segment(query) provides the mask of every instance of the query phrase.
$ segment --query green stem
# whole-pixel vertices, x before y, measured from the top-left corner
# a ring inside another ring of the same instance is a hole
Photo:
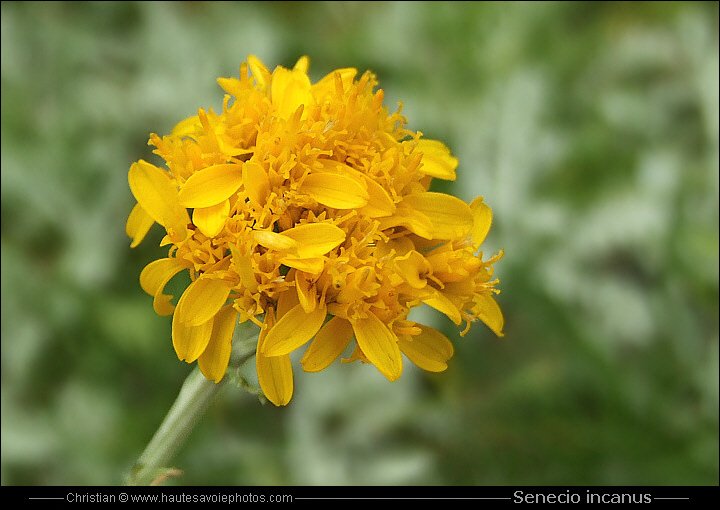
[[[196,365],[185,381],[175,401],[160,426],[136,463],[127,480],[128,485],[149,485],[155,481],[178,472],[168,466],[193,429],[228,380],[227,376],[219,383],[207,380]],[[253,342],[248,341],[248,329],[241,326],[236,331],[230,367],[238,367],[254,354]]]
[[[148,485],[154,480],[162,476],[168,470],[169,464],[194,427],[199,421],[221,388],[225,379],[219,383],[215,383],[206,379],[197,366],[185,381],[174,403],[157,431],[138,460],[132,472],[130,479],[130,485]]]

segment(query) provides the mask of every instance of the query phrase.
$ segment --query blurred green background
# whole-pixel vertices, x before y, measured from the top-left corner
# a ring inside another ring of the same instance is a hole
[[[170,319],[157,316],[137,280],[142,267],[163,254],[157,225],[142,245],[131,251],[123,226],[134,201],[127,185],[127,169],[140,157],[159,163],[146,144],[150,132],[169,133],[174,123],[203,107],[221,109],[223,93],[215,78],[235,75],[248,54],[258,55],[271,69],[309,54],[314,81],[333,69],[351,66],[376,71],[390,110],[402,100],[410,128],[445,142],[460,160],[457,182],[437,188],[469,200],[481,194],[495,212],[485,254],[506,250],[496,267],[508,329],[501,340],[479,323],[462,339],[451,321],[422,311],[421,316],[451,337],[457,350],[447,372],[428,375],[407,363],[401,380],[390,384],[371,366],[338,363],[317,375],[295,370],[295,397],[286,409],[262,404],[251,394],[228,385],[174,463],[185,475],[169,484],[320,485],[718,484],[718,3],[444,3],[382,2],[318,3],[2,2],[2,485],[119,484],[169,408],[191,367],[176,358],[170,341]]]

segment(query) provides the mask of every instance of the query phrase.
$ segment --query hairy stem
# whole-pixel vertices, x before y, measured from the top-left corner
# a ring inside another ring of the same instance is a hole
[[[170,464],[179,450],[227,381],[227,376],[219,383],[207,380],[196,366],[184,382],[175,401],[158,429],[135,464],[126,481],[127,485],[150,485],[157,481],[179,473],[177,470],[170,468]],[[248,327],[244,324],[236,328],[230,364],[230,368],[238,367],[254,354],[254,345],[257,341],[257,329],[252,331],[252,324]]]

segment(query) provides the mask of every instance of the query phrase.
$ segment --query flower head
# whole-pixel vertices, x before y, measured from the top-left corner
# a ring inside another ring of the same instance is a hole
[[[503,253],[484,261],[479,249],[491,225],[491,210],[480,197],[468,204],[451,195],[428,191],[432,178],[454,180],[458,162],[444,144],[408,130],[401,112],[389,113],[373,73],[339,68],[312,85],[307,73],[308,59],[303,56],[291,70],[280,66],[271,72],[252,55],[240,68],[239,78],[219,78],[218,83],[226,92],[221,114],[199,109],[198,114],[180,122],[168,137],[151,134],[149,143],[166,162],[167,170],[141,160],[130,166],[129,185],[138,202],[127,220],[127,232],[136,247],[156,221],[167,230],[161,245],[170,247],[167,256],[148,264],[139,276],[142,288],[153,297],[157,314],[172,315],[172,341],[179,359],[197,363],[208,380],[221,381],[228,367],[234,325],[250,320],[261,326],[256,355],[258,378],[264,394],[276,405],[288,404],[294,390],[290,353],[308,343],[300,364],[307,371],[319,371],[330,365],[355,341],[350,359],[371,363],[391,382],[402,374],[402,354],[426,371],[443,371],[454,352],[451,342],[440,332],[407,319],[411,308],[425,304],[442,312],[458,325],[479,319],[502,336],[503,316],[493,297],[496,291],[492,265]],[[192,281],[174,306],[164,289],[173,275],[188,270]]]

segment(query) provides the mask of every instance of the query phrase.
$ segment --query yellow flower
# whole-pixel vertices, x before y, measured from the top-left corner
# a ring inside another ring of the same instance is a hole
[[[221,78],[217,81],[226,93],[221,114],[200,109],[197,115],[181,121],[168,137],[151,134],[149,142],[166,162],[167,171],[140,159],[129,168],[129,185],[138,202],[128,218],[126,230],[136,247],[156,221],[168,232],[160,244],[170,246],[167,256],[151,263],[140,274],[141,287],[152,296],[157,314],[172,315],[172,341],[179,359],[197,363],[208,380],[221,381],[228,367],[234,325],[250,320],[261,326],[256,355],[258,378],[263,392],[276,406],[289,403],[294,389],[290,353],[309,343],[300,363],[310,373],[328,367],[356,340],[350,359],[371,363],[390,381],[400,378],[404,356],[426,371],[443,371],[454,352],[451,342],[440,332],[407,319],[411,308],[425,304],[440,311],[458,325],[479,319],[501,336],[504,318],[494,298],[496,281],[492,279],[492,265],[503,252],[483,262],[479,249],[491,225],[491,209],[479,198],[468,204],[450,195],[428,191],[432,178],[454,180],[458,162],[442,142],[423,138],[421,133],[407,130],[400,111],[389,113],[374,75],[367,71],[358,78],[356,69],[337,69],[313,85],[307,75],[308,59],[303,56],[292,69],[277,67],[272,73],[254,56],[240,66],[239,78]],[[192,281],[175,305],[163,289],[172,277],[187,269]]]

